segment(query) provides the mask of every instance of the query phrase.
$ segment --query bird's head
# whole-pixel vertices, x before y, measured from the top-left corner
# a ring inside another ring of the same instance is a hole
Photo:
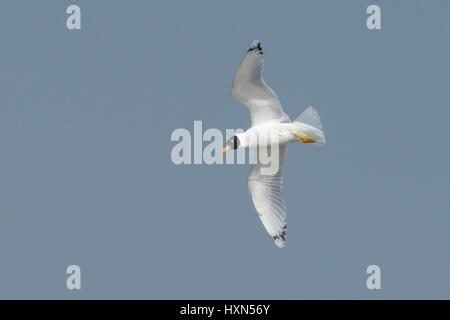
[[[241,142],[237,135],[234,135],[228,140],[225,146],[222,150],[222,153],[224,153],[229,150],[232,149],[236,149],[240,147],[241,146]]]

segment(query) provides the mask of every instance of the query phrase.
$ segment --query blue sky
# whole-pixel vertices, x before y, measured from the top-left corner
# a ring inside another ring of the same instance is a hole
[[[449,298],[450,237],[449,196],[449,103],[450,57],[448,10],[450,6],[447,1],[300,1],[216,2],[80,1],[4,1],[0,15],[1,55],[0,92],[0,249],[1,255],[0,298],[192,298],[281,299],[324,298]],[[282,249],[275,247],[262,226],[250,200],[247,185],[248,165],[174,165],[170,159],[172,131],[178,128],[193,129],[194,120],[202,120],[204,128],[247,128],[251,123],[246,109],[228,95],[232,79],[246,50],[254,39],[261,39],[265,57],[264,78],[277,93],[287,114],[294,118],[312,104],[321,115],[328,144],[321,148],[300,144],[290,145],[285,166],[284,186],[288,215],[287,245]],[[70,291],[65,288],[66,268],[73,263],[81,266],[82,290]],[[66,6],[77,3],[82,10],[82,30],[66,29]],[[366,29],[367,5],[376,3],[381,7],[382,31]],[[373,264],[381,266],[382,290],[366,289],[366,267]]]

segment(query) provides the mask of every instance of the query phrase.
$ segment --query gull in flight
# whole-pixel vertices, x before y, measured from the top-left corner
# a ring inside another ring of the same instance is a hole
[[[238,133],[229,139],[222,150],[222,154],[230,149],[246,148],[256,150],[264,149],[274,157],[278,164],[275,171],[269,174],[263,171],[267,163],[262,161],[262,157],[257,157],[256,161],[252,166],[248,176],[249,190],[256,210],[264,226],[274,242],[279,247],[284,247],[286,239],[286,213],[285,204],[282,193],[282,171],[288,142],[299,142],[311,144],[321,144],[326,143],[319,115],[314,108],[309,107],[292,122],[284,112],[277,96],[262,78],[263,54],[260,42],[255,40],[248,50],[233,80],[231,90],[231,96],[246,106],[250,114],[252,126],[243,133]],[[271,139],[275,137],[275,141],[261,138],[270,134]]]

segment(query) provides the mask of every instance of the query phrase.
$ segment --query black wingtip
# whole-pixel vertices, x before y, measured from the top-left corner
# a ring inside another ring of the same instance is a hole
[[[248,52],[254,52],[262,55],[263,53],[260,41],[258,40],[254,40],[252,44],[248,50]]]
[[[272,240],[278,245],[279,242],[283,247],[286,240],[286,231],[287,227],[288,226],[284,225],[281,232],[278,234],[272,237]]]

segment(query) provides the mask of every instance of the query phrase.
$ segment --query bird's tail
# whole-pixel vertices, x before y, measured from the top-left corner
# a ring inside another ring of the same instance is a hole
[[[294,120],[294,123],[298,125],[299,134],[303,136],[312,138],[316,144],[324,144],[326,141],[320,117],[317,111],[311,106],[310,106]]]

